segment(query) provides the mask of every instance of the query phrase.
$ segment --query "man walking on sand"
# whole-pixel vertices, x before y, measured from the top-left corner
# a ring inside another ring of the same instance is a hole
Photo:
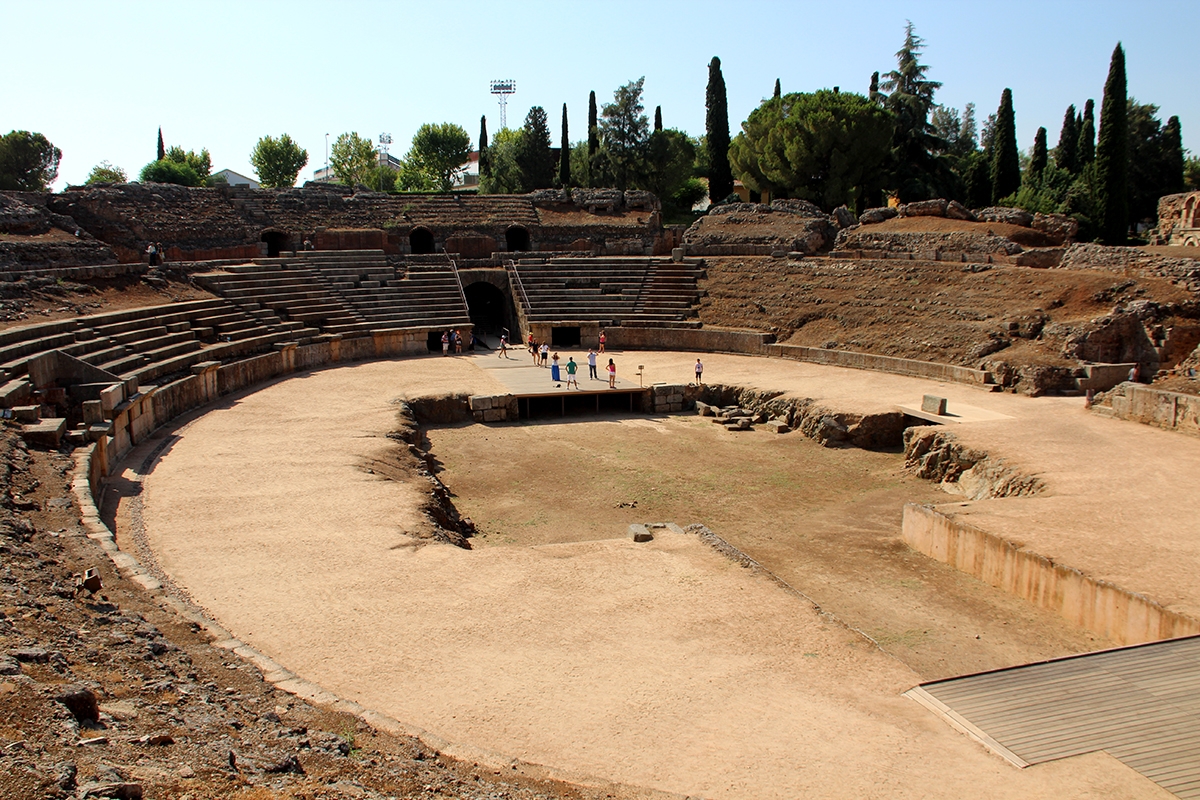
[[[697,358],[695,365],[695,377],[697,385],[703,385],[702,381],[703,365],[700,359],[701,358]]]
[[[573,382],[576,388],[580,388],[578,384],[576,376],[578,365],[574,362],[573,357],[569,357],[566,367],[567,377],[566,388],[569,389]]]

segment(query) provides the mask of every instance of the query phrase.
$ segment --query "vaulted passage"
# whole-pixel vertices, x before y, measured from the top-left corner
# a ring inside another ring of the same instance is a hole
[[[288,249],[289,241],[289,237],[287,233],[280,231],[264,231],[261,236],[261,241],[267,243],[267,257],[278,257],[282,251]]]
[[[511,302],[502,290],[490,283],[481,281],[466,285],[464,289],[471,321],[477,333],[500,334],[504,328],[511,332],[514,328],[511,309]]]
[[[435,253],[434,235],[427,228],[419,227],[412,230],[409,234],[411,253],[417,255]]]
[[[530,236],[528,230],[521,226],[513,226],[508,228],[505,233],[506,247],[508,251],[515,252],[528,251],[530,248]]]

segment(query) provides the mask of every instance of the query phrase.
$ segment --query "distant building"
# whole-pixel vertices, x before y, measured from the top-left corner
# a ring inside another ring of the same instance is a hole
[[[456,176],[453,185],[457,187],[470,187],[477,186],[479,182],[479,151],[471,151],[467,161],[461,166],[461,170]],[[323,166],[315,170],[313,180],[317,182],[338,182],[332,167],[327,168]],[[402,161],[389,153],[386,157],[386,162],[381,154],[379,160],[380,166],[388,166],[394,171],[400,171]]]
[[[261,189],[260,182],[229,169],[224,169],[213,173],[211,177],[217,179],[223,179],[231,186],[243,186],[252,189]]]
[[[386,166],[390,168],[398,173],[402,165],[402,161],[389,153],[385,154],[376,152],[378,159],[379,166]],[[323,167],[315,169],[313,180],[317,182],[337,182],[337,178],[336,174],[333,170],[332,166],[328,167]]]

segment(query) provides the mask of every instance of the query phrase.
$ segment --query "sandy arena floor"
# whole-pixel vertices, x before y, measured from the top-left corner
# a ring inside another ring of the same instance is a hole
[[[494,529],[471,551],[419,543],[407,534],[427,524],[418,512],[427,485],[389,481],[363,471],[361,464],[397,445],[384,436],[394,425],[393,398],[453,391],[494,392],[497,383],[468,359],[427,358],[354,365],[296,377],[226,403],[185,425],[145,479],[139,503],[122,502],[117,533],[140,520],[161,568],[207,612],[247,643],[330,691],[451,740],[557,769],[667,792],[713,797],[1168,797],[1158,787],[1102,753],[1018,771],[898,694],[938,670],[933,656],[895,659],[762,576],[735,566],[692,536],[665,535],[648,544],[633,544],[609,506],[556,504],[556,496],[580,489],[564,474],[559,485],[513,483],[509,504],[540,520],[523,533]],[[1119,505],[1146,485],[1174,497],[1200,467],[1200,441],[1087,415],[1078,400],[1017,398],[893,376],[713,354],[705,357],[707,380],[795,391],[843,408],[911,404],[929,391],[1009,417],[959,428],[959,434],[1040,470],[1052,490],[1038,514],[1076,514],[1110,490]],[[581,431],[592,424],[616,445],[652,447],[666,435],[682,438],[687,425],[628,420],[566,425]],[[1195,539],[1193,495],[1162,512],[1141,512],[1150,531],[1168,538],[1161,548]],[[770,542],[762,526],[747,526],[738,544],[805,592],[805,571],[781,569],[795,551]],[[1176,569],[1107,561],[1105,567],[1163,595],[1184,586],[1190,551]],[[445,476],[465,475],[461,454],[488,459],[489,427],[471,426],[476,438],[462,442],[462,428],[431,435],[454,453]],[[694,355],[636,353],[618,363],[646,363],[648,380],[686,381]],[[838,618],[871,617],[854,599],[876,590],[859,588],[831,567],[823,573]],[[1038,628],[1045,650],[1086,649],[1085,639],[1029,610],[1013,618]],[[921,585],[986,595],[989,589],[917,558]],[[495,428],[512,435],[560,448],[558,427],[541,423]],[[975,622],[1000,629],[1008,622],[1003,599],[981,599]],[[857,542],[853,564],[897,548],[875,533]],[[776,437],[783,458],[813,459],[801,437]],[[644,486],[634,520],[672,508]],[[903,576],[891,590],[911,593],[904,614],[921,615],[923,586],[905,586]],[[1088,523],[1087,519],[1035,534],[1051,544]],[[1016,635],[990,658],[1038,650]],[[844,464],[875,480],[887,472],[865,453],[867,466]],[[1165,473],[1152,465],[1162,455],[1183,459],[1179,471]],[[948,611],[933,611],[944,637],[955,622]],[[611,538],[587,513],[614,520]],[[715,512],[671,521],[712,523]],[[1116,466],[1105,462],[1112,450],[1130,455]],[[900,487],[898,494],[928,492],[929,487]],[[881,571],[903,569],[897,555]],[[815,503],[814,519],[833,513]]]

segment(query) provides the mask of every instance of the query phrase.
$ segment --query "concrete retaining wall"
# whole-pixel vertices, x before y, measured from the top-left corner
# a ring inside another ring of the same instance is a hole
[[[784,344],[766,345],[765,350],[768,355],[833,366],[879,371],[943,381],[981,385],[994,383],[991,372],[966,367],[871,354]]]
[[[903,512],[902,538],[912,548],[1043,608],[1053,611],[1071,622],[1123,645],[1135,644],[1200,633],[1200,621],[1172,611],[1145,597],[1104,581],[1089,577],[1078,570],[1021,548],[998,536],[966,523],[955,520],[929,507],[908,503]]]
[[[1106,402],[1112,404],[1093,406],[1094,410],[1119,418],[1200,436],[1200,396],[1189,395],[1155,389],[1151,387],[1126,382],[1114,387]]]
[[[774,335],[753,331],[683,328],[606,327],[607,347],[611,349],[723,352],[756,355],[766,355],[766,345],[774,340]]]

